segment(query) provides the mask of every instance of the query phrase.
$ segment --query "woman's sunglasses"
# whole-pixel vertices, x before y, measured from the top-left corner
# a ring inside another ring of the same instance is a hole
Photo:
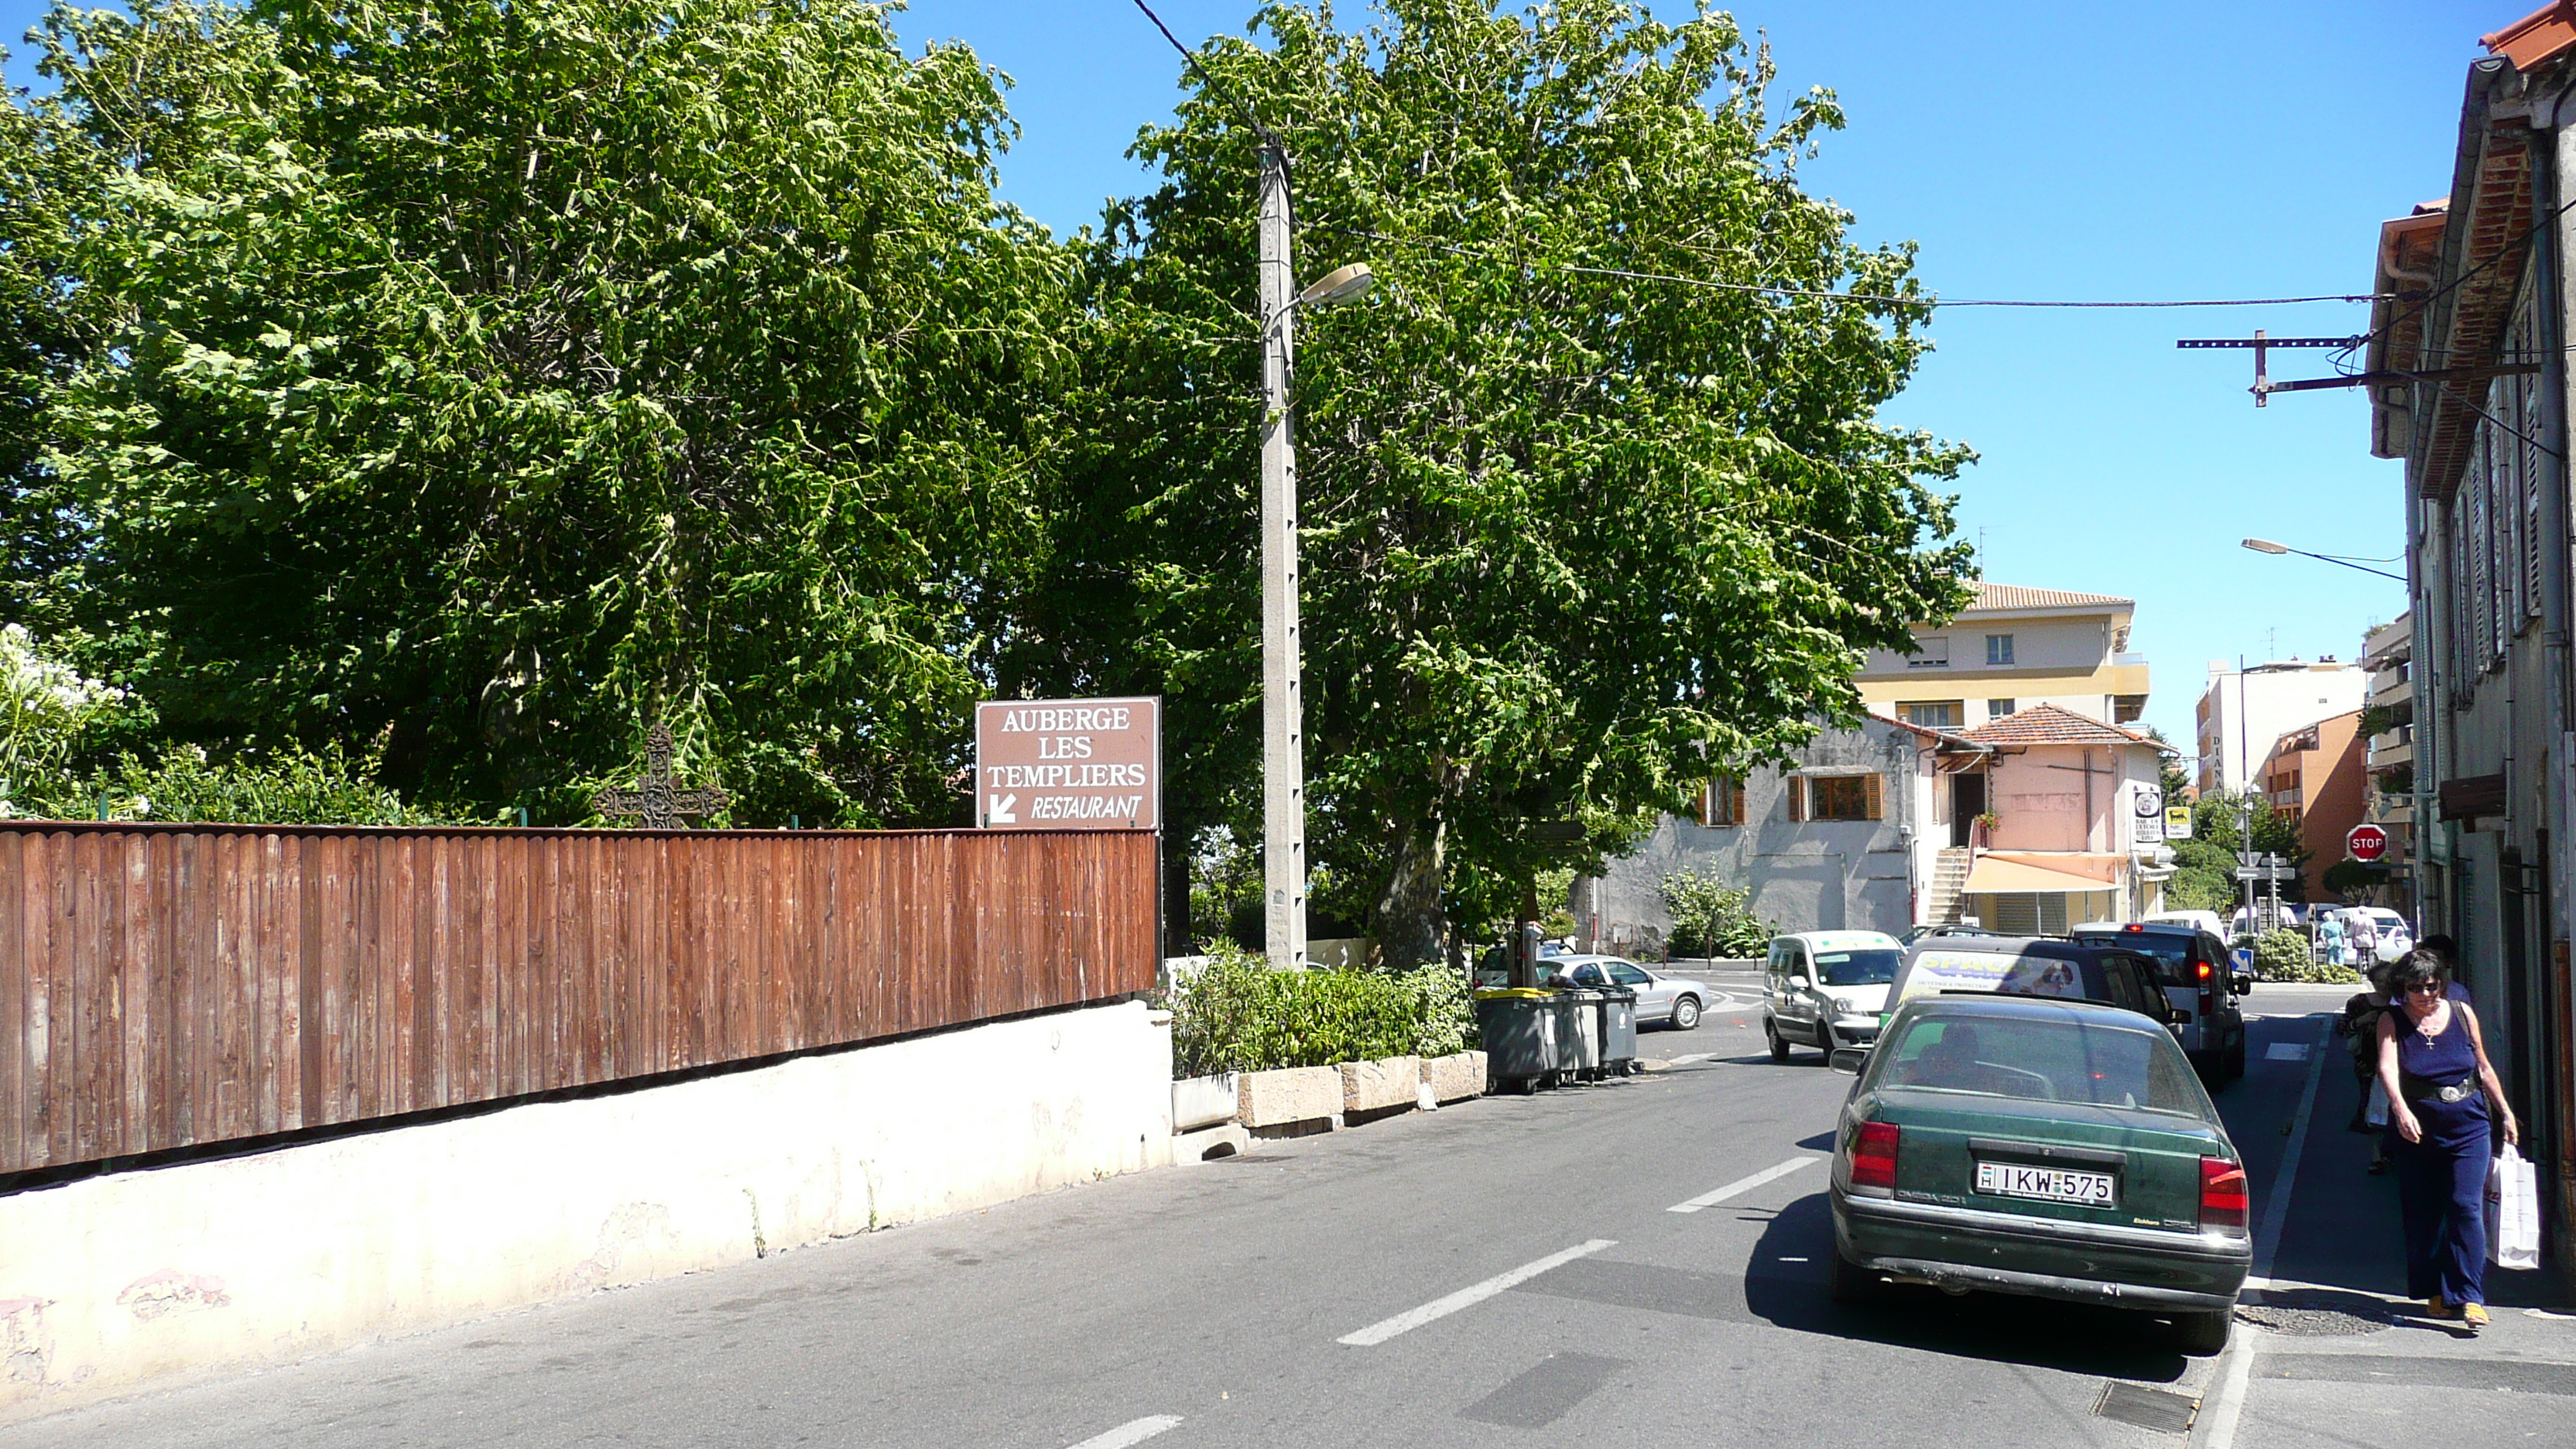
[[[2444,988],[2441,983],[2411,983],[2404,988],[2407,994],[2416,995],[2437,996],[2443,994]]]

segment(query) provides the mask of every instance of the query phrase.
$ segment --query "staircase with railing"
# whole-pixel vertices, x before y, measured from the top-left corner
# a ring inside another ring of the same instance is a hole
[[[1973,860],[1973,848],[1965,846],[1942,848],[1937,856],[1927,920],[1935,924],[1956,924],[1961,918],[1962,898]]]

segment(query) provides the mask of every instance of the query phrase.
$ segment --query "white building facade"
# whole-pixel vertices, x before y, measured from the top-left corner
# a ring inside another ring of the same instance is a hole
[[[2370,675],[2362,666],[2329,658],[2316,661],[2288,660],[2251,665],[2240,671],[2213,660],[2195,713],[2197,769],[2195,782],[2202,793],[2242,788],[2280,736],[2360,708],[2369,700]]]

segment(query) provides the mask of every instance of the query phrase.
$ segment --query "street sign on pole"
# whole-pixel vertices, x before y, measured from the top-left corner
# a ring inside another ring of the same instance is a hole
[[[1159,828],[1160,795],[1159,698],[1137,698],[991,701],[978,704],[976,716],[976,812],[978,825],[989,828],[1070,829],[1116,827]]]
[[[2388,835],[2382,827],[2365,822],[2352,828],[2347,834],[2347,852],[2353,860],[2365,863],[2374,863],[2382,859],[2388,847]]]
[[[2141,787],[2136,792],[2133,803],[2133,842],[2137,844],[2160,844],[2165,837],[2165,813],[2163,792],[2155,787]]]
[[[2192,808],[2188,805],[2169,805],[2165,809],[2164,833],[2167,840],[2188,840],[2194,837]]]

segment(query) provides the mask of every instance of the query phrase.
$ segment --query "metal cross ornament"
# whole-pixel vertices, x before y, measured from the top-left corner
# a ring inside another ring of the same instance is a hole
[[[704,816],[722,812],[730,803],[729,793],[717,787],[677,789],[672,774],[673,740],[666,725],[656,721],[648,733],[646,771],[637,789],[611,788],[599,792],[593,798],[593,810],[601,816],[640,816],[640,829],[683,829],[685,816]]]

